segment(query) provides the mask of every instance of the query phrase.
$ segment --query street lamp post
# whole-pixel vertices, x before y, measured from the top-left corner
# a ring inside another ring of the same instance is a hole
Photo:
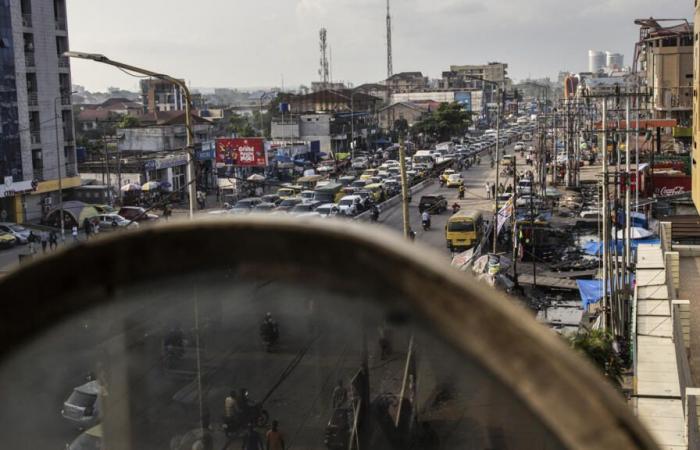
[[[185,97],[185,116],[186,138],[187,164],[187,169],[189,181],[189,216],[191,220],[194,216],[194,204],[196,196],[196,183],[194,166],[195,162],[193,143],[194,136],[191,119],[191,108],[192,100],[190,91],[186,84],[180,80],[170,76],[116,61],[109,59],[105,55],[89,53],[69,51],[62,54],[63,56],[89,60],[114,66],[123,69],[166,81],[171,83],[183,90]]]

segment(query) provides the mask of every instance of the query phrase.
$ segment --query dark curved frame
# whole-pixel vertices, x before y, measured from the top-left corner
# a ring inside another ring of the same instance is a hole
[[[530,318],[530,314],[499,293],[448,267],[441,255],[426,247],[408,244],[397,235],[377,228],[332,221],[306,221],[250,216],[245,218],[174,223],[103,238],[61,251],[20,268],[0,281],[0,357],[5,357],[54,325],[94,305],[95,298],[106,299],[115,287],[204,270],[229,268],[275,275],[297,281],[298,268],[315,271],[314,284],[323,283],[335,289],[345,289],[372,294],[376,298],[401,296],[435,334],[444,338],[459,351],[478,362],[524,402],[563,444],[570,448],[621,449],[653,449],[658,448],[621,397],[592,366],[566,347],[560,338]]]

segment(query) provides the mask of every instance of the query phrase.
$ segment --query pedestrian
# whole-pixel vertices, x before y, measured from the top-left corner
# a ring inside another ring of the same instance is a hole
[[[86,218],[85,220],[84,218],[83,227],[84,231],[86,240],[89,239],[92,229],[92,225],[90,221]]]
[[[491,198],[496,198],[496,187],[495,183],[491,183],[493,184],[490,184],[491,194]]]
[[[36,253],[35,248],[35,243],[37,240],[37,236],[31,230],[27,240],[29,245],[29,252],[30,254],[34,254]]]
[[[46,232],[41,232],[40,237],[41,245],[42,249],[42,253],[46,253],[47,246],[48,242],[48,237]]]
[[[263,450],[263,446],[261,437],[254,429],[253,423],[249,423],[245,434],[243,438],[242,450]]]
[[[266,436],[266,450],[285,450],[285,443],[283,435],[278,429],[280,423],[276,420],[272,420],[271,429],[267,431]]]
[[[78,241],[78,229],[77,225],[74,224],[72,227],[71,232],[73,240],[76,242]]]
[[[99,221],[95,221],[94,225],[93,226],[93,232],[96,236],[98,234],[100,230]]]
[[[347,389],[343,385],[342,380],[338,380],[337,384],[332,393],[332,405],[334,410],[343,405],[347,401],[348,395]]]
[[[49,246],[50,250],[55,250],[57,247],[57,240],[58,240],[56,232],[52,230],[49,234]]]
[[[485,184],[486,195],[487,199],[491,198],[491,189],[490,184],[491,183],[487,182]]]

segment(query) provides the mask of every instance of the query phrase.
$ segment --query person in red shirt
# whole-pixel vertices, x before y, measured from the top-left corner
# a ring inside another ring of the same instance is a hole
[[[285,450],[285,445],[284,438],[282,434],[278,429],[279,424],[277,420],[272,421],[271,429],[267,431],[266,436],[266,450]]]

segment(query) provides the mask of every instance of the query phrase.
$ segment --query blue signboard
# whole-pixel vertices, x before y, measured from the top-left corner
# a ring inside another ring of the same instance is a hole
[[[472,103],[471,92],[455,92],[455,101],[461,105],[464,110],[471,112],[472,110]]]

